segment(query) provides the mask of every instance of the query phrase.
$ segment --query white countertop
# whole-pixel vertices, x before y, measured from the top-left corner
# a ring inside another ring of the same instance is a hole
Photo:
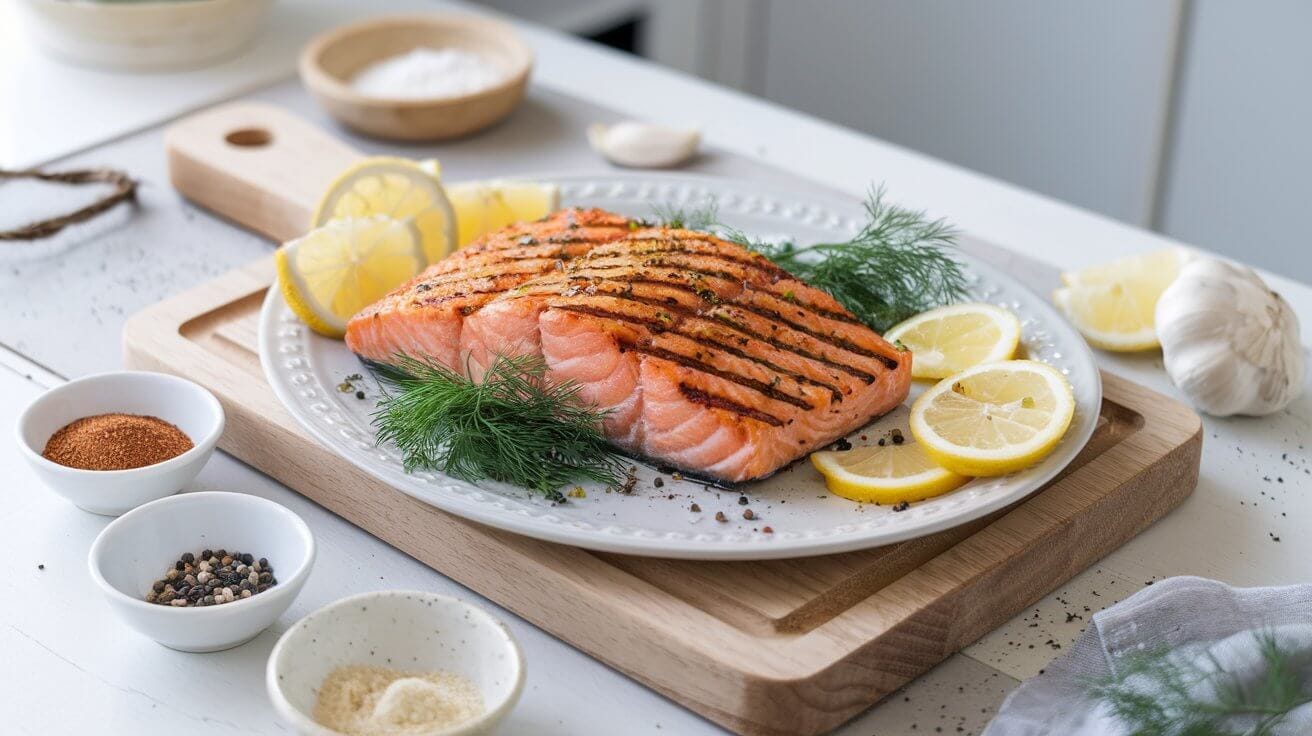
[[[79,511],[39,487],[8,442],[2,442],[0,462],[8,477],[0,487],[0,545],[9,573],[0,579],[0,639],[13,665],[0,668],[0,722],[5,733],[123,733],[170,728],[196,733],[286,733],[263,696],[263,661],[277,635],[300,616],[332,599],[363,590],[409,587],[478,597],[227,456],[216,455],[192,490],[236,489],[273,498],[303,515],[319,538],[322,553],[306,590],[273,629],[234,651],[193,656],[166,650],[117,626],[87,578],[84,552],[106,520]],[[1298,533],[1297,521],[1312,514],[1312,396],[1306,394],[1289,410],[1265,419],[1206,420],[1203,467],[1198,490],[1180,509],[1024,614],[948,660],[840,731],[847,734],[976,733],[1016,681],[1033,675],[1077,637],[1092,612],[1130,594],[1150,580],[1178,574],[1205,575],[1243,586],[1306,581],[1312,571],[1312,538]],[[548,31],[524,27],[539,56],[535,82],[638,117],[675,120],[695,117],[711,143],[857,195],[881,179],[897,199],[947,217],[973,234],[1066,268],[1169,244],[1167,240],[788,110]],[[91,300],[91,312],[42,313],[12,288],[0,288],[0,342],[16,352],[0,350],[0,426],[11,426],[22,406],[54,378],[29,361],[46,362],[68,376],[115,366],[117,333],[127,312],[224,269],[219,262],[247,260],[268,252],[265,244],[183,206],[170,191],[151,189],[137,218],[84,246],[114,252],[93,266],[69,266],[69,261],[0,260],[0,277],[49,284]],[[524,645],[530,668],[526,694],[503,734],[717,733],[716,727],[483,600],[508,623]],[[1156,357],[1098,355],[1104,366],[1166,393],[1174,393]],[[124,139],[113,148],[112,164],[150,172],[159,169],[158,137],[151,134]],[[195,228],[177,242],[179,265],[156,264],[133,240],[182,238],[176,233],[178,212]],[[1312,344],[1312,288],[1267,275],[1304,318],[1303,341]],[[135,111],[141,126],[248,87],[228,79],[170,113]],[[131,131],[120,129],[63,149],[57,130],[30,144],[62,155]],[[194,257],[208,248],[223,250],[213,260]],[[94,107],[114,104],[108,95],[88,101]],[[75,161],[97,160],[95,150]]]

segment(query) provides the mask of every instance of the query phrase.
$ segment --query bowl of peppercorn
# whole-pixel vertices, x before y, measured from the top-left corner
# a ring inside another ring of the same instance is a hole
[[[48,390],[32,402],[20,415],[17,426],[17,444],[35,472],[49,488],[88,512],[112,516],[179,491],[196,476],[212,454],[224,429],[225,419],[221,404],[209,391],[194,382],[168,374],[139,371],[119,371],[80,378]]]
[[[284,506],[255,495],[225,492],[196,492],[170,496],[135,508],[107,525],[93,543],[89,553],[90,574],[116,615],[132,629],[170,648],[193,652],[219,651],[245,643],[270,626],[286,611],[309,577],[315,556],[315,541],[305,521]]]

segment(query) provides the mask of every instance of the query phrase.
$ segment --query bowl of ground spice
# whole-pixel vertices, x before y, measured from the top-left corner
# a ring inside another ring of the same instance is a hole
[[[467,736],[490,733],[514,707],[522,690],[526,670],[521,650],[506,626],[483,609],[456,598],[427,592],[399,590],[365,593],[341,599],[301,619],[283,634],[269,656],[265,683],[276,710],[296,732],[310,736]]]
[[[276,621],[289,607],[309,577],[316,554],[315,538],[300,516],[276,502],[251,494],[224,492],[188,492],[153,501],[128,512],[106,526],[93,542],[88,556],[90,575],[119,619],[138,632],[170,648],[194,652],[212,652],[237,646],[253,638]]]
[[[150,372],[126,371],[91,375],[53,388],[36,399],[18,418],[17,439],[20,450],[46,485],[82,509],[93,513],[116,516],[145,503],[178,492],[198,474],[213,452],[224,427],[224,412],[216,398],[199,384],[172,375]]]

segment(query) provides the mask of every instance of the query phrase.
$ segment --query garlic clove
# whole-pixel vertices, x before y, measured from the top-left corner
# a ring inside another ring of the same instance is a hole
[[[1214,258],[1201,258],[1186,265],[1158,301],[1155,318],[1163,351],[1164,365],[1172,380],[1201,411],[1217,416],[1269,414],[1281,410],[1303,391],[1305,369],[1298,320],[1288,303],[1269,288],[1255,272]]]
[[[587,133],[591,146],[609,161],[620,166],[639,168],[661,168],[675,166],[684,162],[695,154],[700,144],[700,132],[695,129],[683,129],[632,121],[624,121],[610,126],[599,123],[589,126]]]

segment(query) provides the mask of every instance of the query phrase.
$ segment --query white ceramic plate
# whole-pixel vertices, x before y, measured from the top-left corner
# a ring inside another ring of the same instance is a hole
[[[637,491],[628,496],[586,486],[587,497],[556,505],[511,486],[490,482],[473,484],[431,472],[405,473],[395,447],[376,445],[369,419],[379,392],[371,379],[366,381],[366,400],[336,389],[346,375],[368,372],[342,342],[313,335],[289,310],[277,289],[270,289],[260,317],[260,352],[266,376],[278,397],[315,438],[373,476],[422,501],[480,523],[550,541],[604,551],[676,558],[735,560],[809,556],[886,545],[965,523],[1015,502],[1043,486],[1074,458],[1094,430],[1101,400],[1100,377],[1092,355],[1081,337],[1040,297],[993,268],[962,254],[971,284],[972,298],[1006,307],[1016,313],[1022,324],[1024,353],[1061,369],[1073,387],[1077,406],[1072,426],[1056,450],[1040,464],[1010,476],[975,480],[960,489],[896,513],[889,507],[855,503],[827,493],[822,479],[809,463],[800,462],[768,479],[742,488],[757,519],[745,521],[738,493],[676,480],[639,464]],[[560,183],[564,205],[596,206],[639,217],[651,216],[653,203],[694,206],[715,197],[722,221],[761,238],[791,237],[803,243],[846,239],[863,222],[860,202],[820,194],[774,190],[735,180],[652,174],[599,176],[545,176],[532,178]],[[854,434],[874,437],[898,426],[906,433],[907,411],[905,406]],[[726,524],[713,519],[720,510],[730,519]],[[652,481],[660,474],[664,485],[658,489]],[[689,511],[694,502],[702,512]]]

